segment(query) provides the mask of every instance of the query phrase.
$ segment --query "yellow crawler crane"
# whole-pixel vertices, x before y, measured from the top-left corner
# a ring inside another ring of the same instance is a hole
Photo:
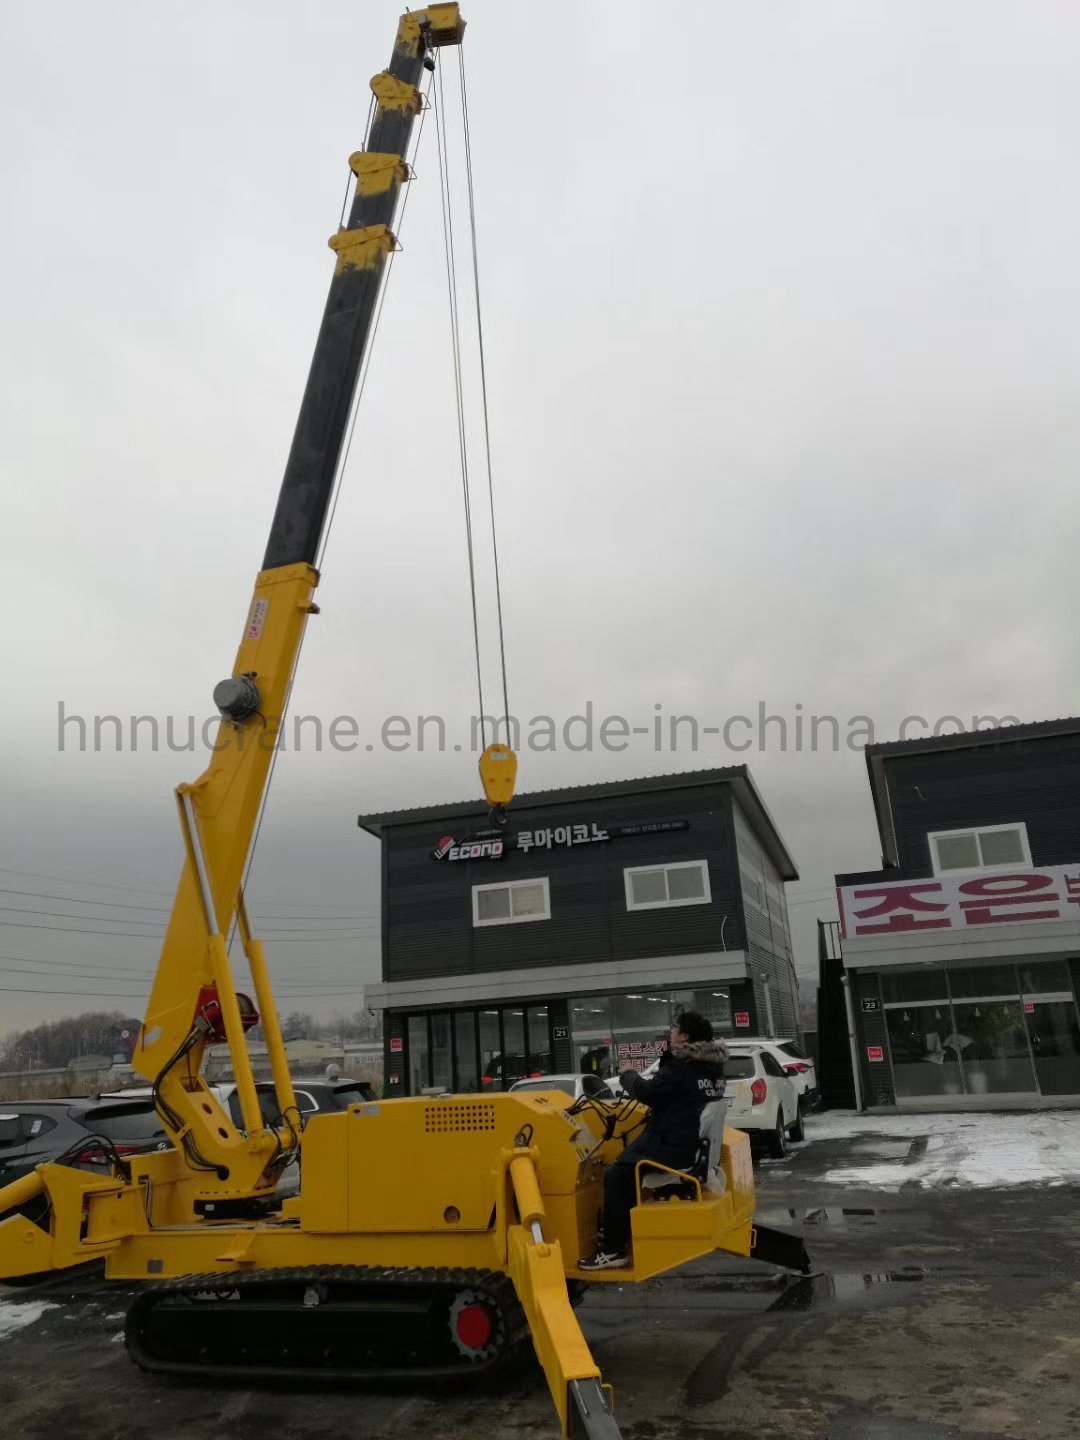
[[[388,254],[413,122],[422,105],[418,84],[440,47],[460,44],[464,27],[456,4],[409,12],[400,20],[391,65],[370,84],[376,101],[365,148],[350,158],[357,182],[347,224],[332,239],[335,269],[262,569],[258,575],[232,675],[214,688],[222,722],[208,770],[175,796],[187,854],[133,1064],[148,1079],[173,1148],[112,1161],[108,1177],[77,1168],[78,1153],[43,1166],[0,1191],[0,1277],[25,1276],[103,1258],[108,1277],[147,1282],[129,1312],[126,1343],[137,1364],[170,1374],[274,1378],[439,1380],[488,1373],[530,1339],[547,1378],[563,1435],[617,1437],[609,1398],[573,1312],[583,1282],[639,1282],[717,1249],[802,1265],[801,1246],[753,1225],[754,1194],[747,1136],[728,1129],[693,1174],[668,1176],[677,1197],[660,1204],[640,1167],[631,1270],[585,1276],[576,1261],[594,1248],[604,1171],[643,1116],[638,1106],[573,1105],[561,1094],[452,1096],[364,1103],[300,1123],[263,953],[244,906],[242,880],[307,617],[315,613],[316,563],[359,371]],[[215,1042],[229,1045],[243,1119],[238,1129],[200,1077],[204,1050]],[[268,1127],[261,1115],[245,1033],[261,1011],[281,1122]],[[512,756],[496,755],[481,770],[491,804],[501,808],[512,796]],[[250,972],[255,1003],[236,990],[224,939],[235,919]],[[282,1200],[275,1191],[283,1169],[302,1154],[300,1195]]]

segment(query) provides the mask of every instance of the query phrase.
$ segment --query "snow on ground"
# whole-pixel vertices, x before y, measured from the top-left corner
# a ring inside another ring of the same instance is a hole
[[[17,1331],[37,1321],[44,1313],[57,1307],[54,1303],[39,1301],[26,1301],[14,1303],[0,1299],[0,1341]]]
[[[903,1185],[925,1188],[989,1188],[1080,1184],[1080,1111],[938,1114],[875,1116],[839,1111],[806,1118],[808,1142],[849,1141],[850,1162],[827,1171],[822,1178],[827,1182],[857,1187],[899,1190]]]

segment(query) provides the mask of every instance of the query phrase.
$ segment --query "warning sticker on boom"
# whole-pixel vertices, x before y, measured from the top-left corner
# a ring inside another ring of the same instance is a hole
[[[261,636],[269,606],[269,602],[266,598],[253,600],[246,632],[246,639],[257,639]]]

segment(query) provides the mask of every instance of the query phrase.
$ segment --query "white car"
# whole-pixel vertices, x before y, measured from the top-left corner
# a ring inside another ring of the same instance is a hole
[[[819,1095],[815,1064],[796,1041],[780,1038],[738,1036],[732,1043],[739,1047],[756,1046],[768,1050],[782,1067],[794,1084],[799,1097],[800,1107],[804,1112],[817,1104]]]
[[[581,1074],[565,1073],[531,1077],[517,1081],[511,1085],[509,1093],[516,1093],[525,1091],[538,1092],[561,1090],[575,1100],[585,1096],[602,1101],[610,1102],[614,1097],[608,1085],[596,1074]]]
[[[803,1116],[794,1082],[765,1044],[731,1044],[724,1068],[728,1106],[726,1123],[760,1140],[773,1158],[782,1158],[787,1154],[788,1140],[799,1141],[804,1139]]]

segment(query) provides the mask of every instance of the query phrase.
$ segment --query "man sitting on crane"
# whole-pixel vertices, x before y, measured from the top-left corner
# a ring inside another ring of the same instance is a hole
[[[656,1075],[648,1080],[632,1068],[624,1068],[619,1077],[625,1092],[650,1109],[643,1133],[627,1146],[620,1157],[607,1168],[604,1179],[603,1229],[595,1254],[578,1262],[582,1271],[629,1267],[630,1215],[636,1192],[635,1167],[644,1158],[681,1171],[693,1164],[697,1150],[702,1112],[707,1104],[723,1099],[726,1046],[714,1037],[711,1022],[699,1013],[690,1011],[680,1015],[671,1029],[669,1047],[662,1056]]]

